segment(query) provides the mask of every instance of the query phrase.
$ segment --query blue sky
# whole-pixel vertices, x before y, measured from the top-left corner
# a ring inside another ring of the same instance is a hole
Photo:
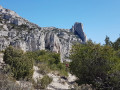
[[[13,10],[19,14],[21,16],[32,22],[37,24],[42,27],[55,26],[53,27],[61,28],[70,29],[75,22],[82,22],[84,26],[84,31],[89,39],[92,39],[94,42],[103,44],[105,39],[106,35],[109,36],[112,41],[114,41],[119,37],[120,31],[120,0],[0,0],[0,5],[1,5],[6,8]]]

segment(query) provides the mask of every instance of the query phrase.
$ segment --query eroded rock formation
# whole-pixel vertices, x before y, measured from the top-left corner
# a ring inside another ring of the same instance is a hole
[[[3,50],[10,45],[11,45],[17,48],[21,48],[22,50],[27,51],[43,50],[47,49],[61,54],[61,61],[67,60],[66,59],[69,55],[70,50],[72,46],[75,42],[83,43],[87,41],[86,36],[83,31],[83,27],[81,23],[75,23],[75,25],[71,28],[73,29],[61,29],[53,27],[40,27],[37,25],[32,23],[27,20],[24,19],[17,14],[15,12],[8,9],[6,9],[1,6],[0,7],[0,48],[1,52]]]

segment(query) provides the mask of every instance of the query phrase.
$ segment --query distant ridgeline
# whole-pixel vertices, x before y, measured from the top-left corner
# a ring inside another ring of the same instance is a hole
[[[69,57],[69,53],[71,48],[73,44],[77,42],[81,43],[85,43],[87,40],[87,38],[84,32],[83,31],[83,27],[82,23],[76,22],[72,28],[70,29],[61,29],[54,27],[40,27],[37,25],[33,23],[32,23],[25,19],[21,17],[16,13],[15,12],[8,9],[6,9],[1,6],[0,7],[0,51],[4,50],[4,49],[10,45],[11,45],[17,48],[20,48],[25,51],[46,50],[45,49],[55,52],[62,54],[61,55],[61,61],[68,60],[65,58]]]

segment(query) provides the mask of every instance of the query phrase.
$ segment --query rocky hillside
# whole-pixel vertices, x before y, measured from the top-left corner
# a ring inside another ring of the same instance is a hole
[[[69,52],[71,48],[72,45],[76,42],[85,43],[87,40],[85,33],[83,31],[83,27],[82,23],[78,23],[77,21],[71,29],[61,29],[54,27],[40,27],[37,25],[32,23],[25,19],[21,17],[16,13],[15,12],[8,9],[6,9],[1,6],[0,7],[0,51],[4,50],[4,49],[10,45],[11,45],[17,48],[21,48],[22,50],[27,51],[43,50],[47,49],[51,51],[56,52],[61,54],[61,61],[63,61],[67,59],[65,58],[69,56]]]

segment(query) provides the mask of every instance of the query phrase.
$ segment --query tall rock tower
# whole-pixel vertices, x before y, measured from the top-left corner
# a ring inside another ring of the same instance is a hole
[[[81,38],[82,42],[86,42],[87,40],[87,38],[84,32],[83,31],[83,24],[78,22],[76,22],[72,28],[71,31],[73,32]]]

